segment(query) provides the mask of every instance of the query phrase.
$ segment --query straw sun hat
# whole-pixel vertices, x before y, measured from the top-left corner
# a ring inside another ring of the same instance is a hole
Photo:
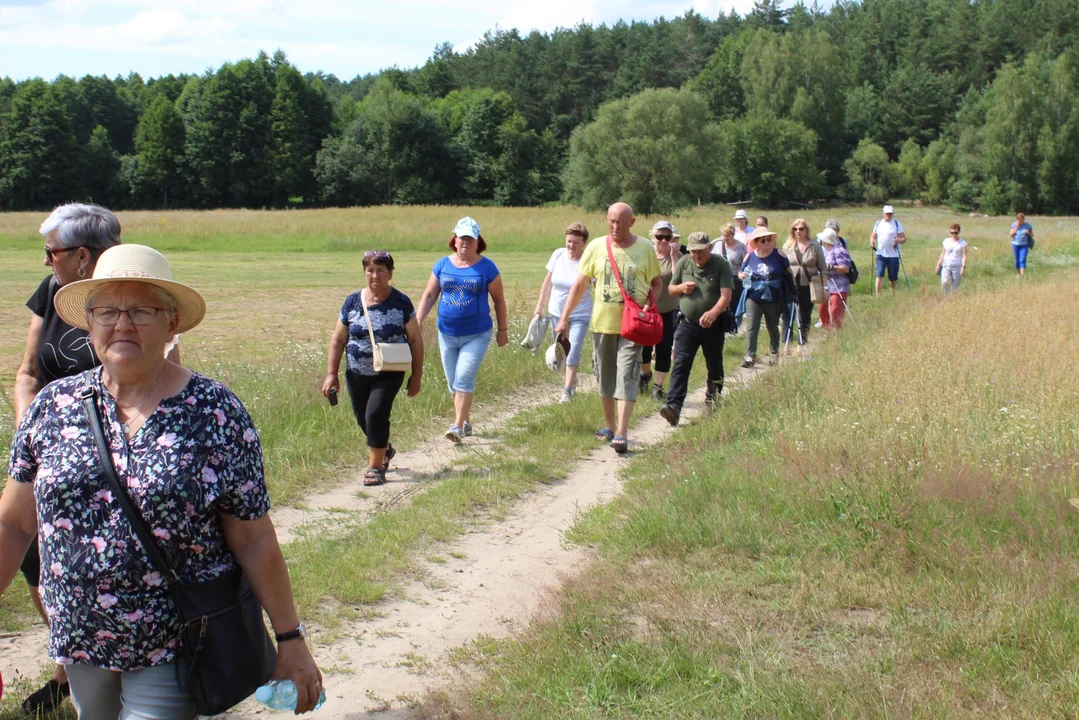
[[[98,259],[91,279],[73,282],[63,286],[57,292],[54,299],[55,309],[62,319],[71,326],[88,330],[86,301],[93,290],[106,283],[115,282],[142,282],[161,288],[172,296],[176,302],[179,325],[176,332],[183,333],[198,325],[203,319],[206,309],[205,301],[197,291],[186,285],[173,281],[168,259],[159,252],[149,247],[135,244],[124,244],[108,248]]]

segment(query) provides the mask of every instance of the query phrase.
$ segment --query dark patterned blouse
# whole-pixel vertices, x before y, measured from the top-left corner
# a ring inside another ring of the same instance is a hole
[[[123,435],[114,400],[101,383],[101,368],[52,382],[38,394],[14,437],[9,473],[18,482],[34,482],[42,564],[41,593],[50,622],[50,657],[60,664],[83,663],[105,669],[130,671],[174,660],[179,626],[178,616],[160,574],[153,569],[120,506],[98,468],[98,456],[89,420],[79,396],[88,383],[97,388],[99,409],[117,473],[182,581],[204,581],[236,567],[238,562],[225,545],[220,512],[245,520],[257,519],[269,511],[260,442],[249,415],[234,394],[218,382],[195,373],[180,394],[164,399],[130,441]]]

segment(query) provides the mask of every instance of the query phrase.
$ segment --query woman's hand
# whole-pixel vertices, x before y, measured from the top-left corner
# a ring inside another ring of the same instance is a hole
[[[745,280],[749,275],[749,273],[743,271],[738,273],[738,276],[740,280]]]
[[[322,387],[322,393],[325,397],[329,397],[331,390],[338,391],[340,390],[340,384],[338,376],[336,373],[328,373],[325,377]]]
[[[409,378],[407,385],[407,393],[408,397],[415,397],[420,393],[422,376],[417,373],[412,373]]]
[[[504,347],[508,342],[508,329],[498,329],[496,335],[496,341],[498,347]]]
[[[297,688],[297,701],[295,713],[296,715],[314,710],[322,691],[322,676],[311,654],[306,642],[302,637],[278,644],[278,655],[273,676],[275,680],[290,679]]]

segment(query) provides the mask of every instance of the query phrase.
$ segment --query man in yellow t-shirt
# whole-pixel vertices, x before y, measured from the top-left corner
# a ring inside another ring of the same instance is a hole
[[[652,244],[631,233],[635,219],[632,208],[626,203],[619,202],[610,206],[607,213],[609,235],[595,239],[584,250],[578,268],[578,277],[570,291],[556,333],[568,334],[568,318],[593,280],[596,284],[591,321],[598,386],[605,418],[605,427],[596,432],[597,439],[608,440],[614,450],[620,454],[628,451],[628,425],[638,393],[642,347],[621,337],[624,300],[611,267],[607,249],[609,241],[626,293],[644,308],[652,305],[660,292],[660,270]]]

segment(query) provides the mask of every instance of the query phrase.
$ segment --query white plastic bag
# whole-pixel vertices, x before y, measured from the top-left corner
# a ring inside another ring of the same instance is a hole
[[[530,322],[524,337],[519,344],[534,355],[541,349],[545,341],[549,322],[546,316],[534,316]]]

